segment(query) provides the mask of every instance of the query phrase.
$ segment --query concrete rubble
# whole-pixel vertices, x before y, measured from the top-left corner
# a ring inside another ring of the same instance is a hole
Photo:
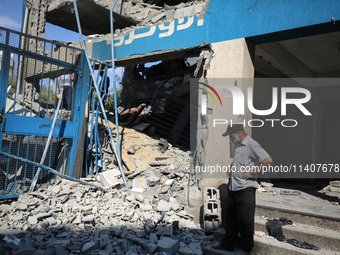
[[[194,216],[187,212],[187,195],[189,175],[189,152],[181,150],[170,145],[163,153],[164,147],[159,146],[159,141],[132,129],[124,129],[123,151],[134,143],[141,148],[132,155],[124,154],[123,158],[128,156],[136,166],[136,170],[132,173],[124,169],[130,187],[125,188],[112,154],[106,152],[103,163],[106,167],[106,171],[101,171],[104,167],[100,168],[100,173],[81,179],[107,187],[110,192],[101,191],[89,186],[63,179],[57,179],[55,183],[46,189],[39,187],[33,195],[23,194],[16,200],[0,201],[0,246],[1,254],[54,254],[58,255],[85,254],[166,254],[201,254],[201,247],[212,242],[211,238],[205,235],[198,224],[194,222]],[[163,164],[155,164],[158,160]],[[192,186],[190,190],[196,187]]]

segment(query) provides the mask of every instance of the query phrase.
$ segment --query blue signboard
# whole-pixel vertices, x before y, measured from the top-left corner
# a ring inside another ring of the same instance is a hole
[[[298,1],[290,0],[212,0],[209,3],[207,12],[201,17],[195,16],[178,19],[158,25],[154,25],[150,27],[138,28],[121,35],[114,37],[115,53],[115,58],[120,59],[131,55],[140,54],[144,54],[155,51],[166,50],[173,50],[198,46],[203,42],[207,44],[235,39],[263,35],[283,31],[323,24],[330,26],[336,26],[338,30],[337,22],[340,22],[340,1],[328,0],[300,0]],[[111,55],[111,47],[109,41],[93,42],[92,57],[96,59],[109,60]]]

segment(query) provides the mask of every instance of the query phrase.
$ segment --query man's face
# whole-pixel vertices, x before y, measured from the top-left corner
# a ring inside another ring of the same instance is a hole
[[[232,134],[230,134],[230,138],[233,142],[237,144],[240,143],[241,140],[239,136],[238,137],[238,132]]]

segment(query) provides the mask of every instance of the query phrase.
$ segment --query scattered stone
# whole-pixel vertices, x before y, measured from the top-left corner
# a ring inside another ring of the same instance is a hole
[[[156,234],[158,236],[172,236],[173,234],[173,227],[172,225],[168,227],[158,227]]]
[[[37,217],[33,216],[31,216],[28,218],[28,222],[32,225],[34,225],[38,223],[38,221]]]
[[[115,170],[111,170],[103,172],[98,174],[101,185],[105,188],[113,188],[119,185],[120,185],[119,179],[115,178],[120,175],[120,173],[119,171],[119,175],[118,175],[117,170],[113,169]]]
[[[274,185],[272,183],[262,182],[260,182],[260,186],[265,187],[271,187]]]
[[[192,242],[189,245],[189,247],[195,255],[203,255],[203,254],[200,243],[196,241]]]
[[[158,203],[157,208],[158,211],[163,211],[167,212],[171,210],[171,204],[165,201],[166,200],[162,200]]]
[[[86,252],[93,248],[96,244],[95,242],[91,241],[92,242],[88,242],[84,244],[82,249],[82,253]]]
[[[179,250],[179,242],[178,240],[174,240],[168,237],[163,237],[158,243],[158,249],[156,249],[160,252],[167,252],[171,254],[173,254]]]

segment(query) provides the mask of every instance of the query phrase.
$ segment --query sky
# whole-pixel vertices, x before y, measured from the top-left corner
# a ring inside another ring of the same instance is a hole
[[[24,0],[0,0],[0,26],[21,32],[22,19],[23,15],[23,4]],[[45,39],[52,40],[65,41],[63,42],[72,41],[76,41],[80,38],[79,33],[68,30],[54,25],[46,22]],[[116,74],[121,77],[123,73],[123,68],[116,68]],[[112,70],[109,70],[109,78],[112,74]],[[112,79],[110,79],[111,83],[111,88],[113,83]]]

